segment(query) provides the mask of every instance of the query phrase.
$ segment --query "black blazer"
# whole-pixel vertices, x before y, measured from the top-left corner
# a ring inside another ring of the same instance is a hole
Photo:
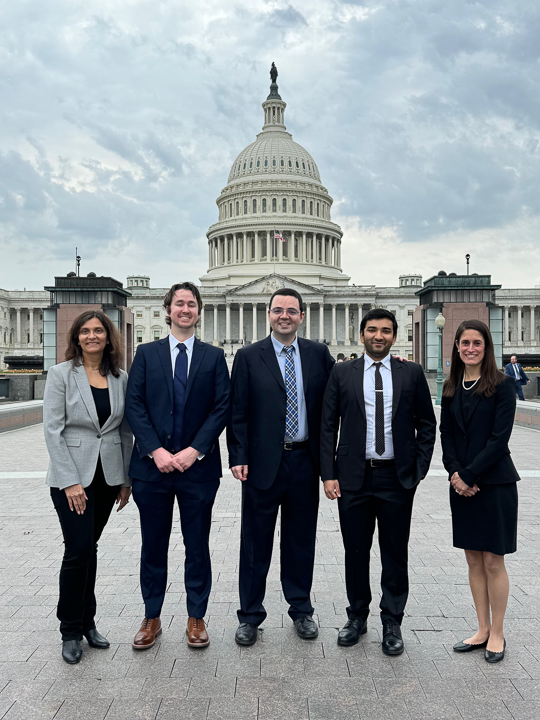
[[[169,337],[139,346],[131,366],[127,387],[125,413],[135,438],[129,473],[130,477],[150,481],[160,481],[162,474],[148,454],[160,447],[172,451],[171,441],[174,423],[173,406],[173,381]],[[218,438],[225,427],[229,411],[230,391],[229,373],[222,349],[202,342],[195,337],[186,390],[183,428],[185,447],[192,446],[205,456],[202,460],[198,460],[183,474],[191,480],[206,481],[222,477],[222,470]]]
[[[442,397],[440,430],[443,453],[443,463],[450,477],[457,471],[463,481],[470,486],[483,484],[510,483],[520,479],[511,458],[508,443],[513,427],[516,405],[515,380],[507,375],[490,398],[473,394],[468,423],[464,422],[461,412],[461,397],[464,392],[460,384],[454,397]]]
[[[334,365],[324,397],[321,430],[321,474],[323,480],[338,479],[341,488],[352,490],[361,488],[365,473],[367,428],[363,388],[364,370],[364,356],[356,360]],[[436,421],[428,385],[421,366],[412,362],[403,362],[391,357],[391,366],[393,391],[392,429],[396,470],[400,483],[406,488],[414,488],[428,472],[436,436]]]
[[[268,489],[274,482],[282,456],[285,432],[286,400],[285,386],[272,341],[269,337],[240,350],[236,354],[232,370],[231,417],[227,430],[227,438],[230,466],[248,465],[248,483],[259,489]],[[306,404],[309,440],[313,462],[318,474],[320,462],[319,438],[322,402],[325,389],[334,361],[326,345],[298,337],[298,344],[301,361],[304,393]]]

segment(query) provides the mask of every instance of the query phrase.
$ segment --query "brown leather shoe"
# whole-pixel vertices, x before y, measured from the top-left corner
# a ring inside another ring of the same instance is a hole
[[[150,619],[145,618],[140,629],[135,636],[132,646],[134,650],[145,650],[154,646],[156,637],[161,636],[162,631],[160,618]]]
[[[205,627],[204,619],[190,618],[188,620],[188,624],[186,630],[187,640],[189,647],[205,647],[209,645],[209,637]]]

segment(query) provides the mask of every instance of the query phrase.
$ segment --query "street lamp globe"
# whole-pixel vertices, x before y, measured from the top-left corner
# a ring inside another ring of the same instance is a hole
[[[441,311],[435,319],[435,323],[437,328],[441,329],[444,328],[444,327],[446,320],[444,316],[443,316]]]

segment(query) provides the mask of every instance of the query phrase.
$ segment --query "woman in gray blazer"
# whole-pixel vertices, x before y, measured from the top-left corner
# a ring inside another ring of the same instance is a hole
[[[132,435],[124,415],[124,402],[128,374],[119,367],[122,355],[122,338],[110,319],[102,312],[89,310],[76,318],[68,334],[66,361],[52,367],[48,372],[43,409],[45,438],[50,458],[47,480],[63,533],[65,548],[60,574],[60,594],[57,611],[63,643],[62,658],[70,664],[78,663],[82,655],[80,641],[84,635],[91,647],[108,648],[110,643],[97,631],[94,620],[96,612],[95,584],[97,563],[97,544],[116,501],[119,511],[128,503],[131,491],[128,469],[132,448]]]

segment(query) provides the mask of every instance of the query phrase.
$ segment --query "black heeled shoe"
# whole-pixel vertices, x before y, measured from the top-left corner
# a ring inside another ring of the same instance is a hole
[[[87,640],[89,645],[94,648],[101,649],[106,649],[110,647],[109,641],[98,632],[96,628],[94,628],[82,634]]]
[[[80,662],[82,655],[82,650],[79,640],[62,640],[62,656],[63,660],[69,664],[76,664]]]
[[[484,657],[487,662],[492,664],[500,662],[504,658],[506,646],[506,638],[504,641],[503,650],[500,652],[496,652],[490,651],[486,649],[485,652]]]

